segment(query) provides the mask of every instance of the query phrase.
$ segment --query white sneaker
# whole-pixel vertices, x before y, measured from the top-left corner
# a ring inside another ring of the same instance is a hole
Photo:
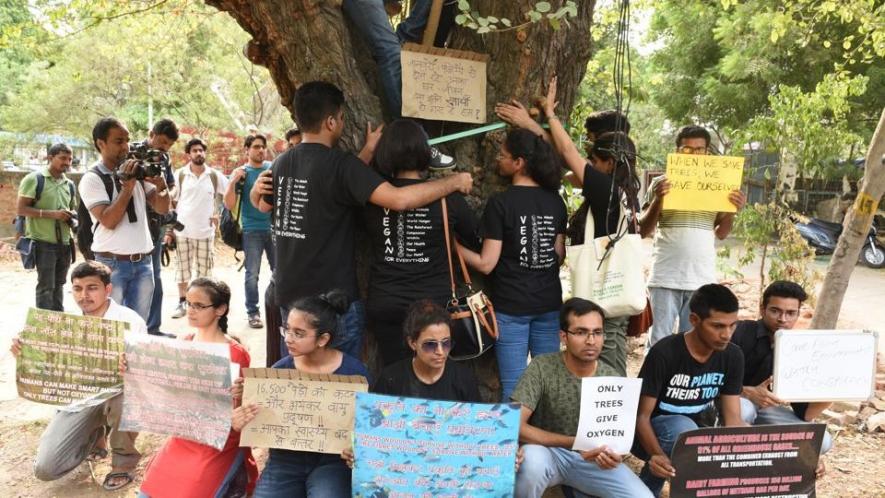
[[[187,306],[186,302],[180,302],[171,316],[173,318],[180,318],[185,316],[187,312]]]
[[[429,167],[433,170],[437,170],[454,168],[456,165],[456,159],[443,153],[436,147],[431,147],[431,161]]]

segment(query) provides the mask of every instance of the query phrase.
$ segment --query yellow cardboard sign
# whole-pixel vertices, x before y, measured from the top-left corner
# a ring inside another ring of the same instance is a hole
[[[736,212],[736,208],[728,199],[729,192],[740,189],[745,159],[740,157],[682,154],[668,154],[667,159],[666,176],[671,186],[669,193],[664,198],[663,210]]]
[[[402,77],[402,116],[444,121],[450,121],[481,124],[486,122],[486,63],[488,56],[483,54],[421,46],[408,43],[403,46],[401,53]]]

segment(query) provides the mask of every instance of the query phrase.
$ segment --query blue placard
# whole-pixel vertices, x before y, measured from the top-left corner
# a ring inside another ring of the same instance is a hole
[[[357,393],[354,436],[355,462],[352,481],[353,497],[378,498],[509,497],[513,495],[515,483],[515,463],[520,415],[519,404],[481,404],[387,396],[368,393]]]

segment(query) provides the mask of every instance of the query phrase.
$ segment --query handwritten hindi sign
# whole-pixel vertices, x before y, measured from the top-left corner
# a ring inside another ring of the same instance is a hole
[[[671,185],[670,191],[664,198],[663,210],[735,212],[736,208],[727,198],[731,191],[740,189],[745,159],[740,157],[682,154],[667,154],[666,176]]]
[[[720,496],[770,498],[795,497],[815,497],[815,472],[825,428],[825,424],[795,424],[791,425],[770,425],[730,428],[714,428],[694,430],[682,434],[673,449],[671,461],[676,470],[676,477],[671,479],[670,496],[676,498],[716,497]]]
[[[582,381],[581,408],[577,434],[572,450],[591,450],[604,445],[618,454],[626,454],[630,452],[633,443],[638,405],[642,380],[637,378],[609,377],[584,377]]]
[[[352,483],[352,497],[397,496],[403,498],[415,498],[448,496],[483,497],[513,496],[515,481],[515,466],[520,410],[517,404],[475,404],[359,393],[356,398],[357,409],[355,423],[354,465]]]
[[[861,401],[869,399],[874,394],[878,333],[870,331],[824,330],[780,330],[775,335],[773,381],[773,394],[784,401]]]
[[[19,396],[37,402],[56,405],[65,405],[90,396],[121,382],[118,369],[118,358],[123,349],[123,334],[129,327],[128,323],[86,316],[74,315],[53,311],[31,308],[28,312],[25,325],[19,336],[22,344],[22,351],[17,361],[16,380]]]
[[[475,123],[486,123],[486,63],[489,56],[481,54],[423,46],[406,42],[401,51],[402,79],[402,116],[444,121]]]
[[[124,394],[120,430],[130,432],[148,432],[177,436],[220,449],[224,447],[229,435],[232,410],[230,345],[194,342],[147,335],[132,335],[125,339],[127,371],[124,375]]]
[[[351,446],[354,415],[354,394],[368,391],[366,380],[363,376],[320,375],[303,373],[293,369],[242,369],[245,379],[243,404],[256,404],[262,407],[254,420],[245,426],[241,434],[241,446],[263,447],[336,454]]]

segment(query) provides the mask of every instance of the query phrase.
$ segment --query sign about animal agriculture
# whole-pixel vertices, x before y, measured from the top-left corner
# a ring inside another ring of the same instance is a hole
[[[775,333],[773,381],[773,394],[784,401],[863,401],[869,399],[875,392],[876,361],[878,332],[857,330],[781,330]]]
[[[407,42],[402,48],[401,56],[402,74],[402,116],[434,120],[473,123],[486,123],[486,91],[487,81],[486,68],[488,56],[483,54],[431,47],[427,47]]]
[[[230,348],[228,344],[195,342],[138,334],[125,339],[127,370],[124,374],[123,410],[119,430],[131,432],[148,432],[171,435],[195,441],[219,449],[223,448],[229,436],[232,411]]]
[[[670,496],[674,498],[729,497],[781,498],[811,498],[815,496],[815,477],[825,424],[794,424],[790,425],[769,425],[727,428],[723,427],[694,430],[682,434],[673,449],[671,461],[676,470],[676,477],[671,479]]]
[[[573,447],[576,450],[591,450],[604,446],[619,454],[629,453],[633,443],[639,397],[643,380],[636,378],[612,377],[584,377],[582,381],[581,406],[578,430]]]
[[[513,496],[515,483],[515,466],[520,410],[517,404],[480,404],[440,401],[359,393],[356,398],[357,407],[354,431],[354,465],[352,481],[352,496],[363,498],[382,496],[411,497],[415,498],[449,496]]]
[[[96,394],[121,382],[118,367],[119,356],[123,349],[123,336],[129,325],[124,322],[32,308],[28,312],[25,325],[19,336],[21,343],[21,353],[17,359],[16,378],[18,393],[22,398],[41,403],[57,405],[65,405]]]
[[[244,387],[243,404],[258,404],[261,408],[256,416],[241,432],[241,446],[273,448],[336,454],[351,446],[354,415],[354,394],[369,390],[364,376],[323,375],[303,373],[293,369],[251,368],[243,369]]]
[[[729,192],[740,189],[745,159],[740,157],[687,154],[667,154],[666,176],[671,186],[669,193],[664,198],[663,210],[736,212],[736,207],[728,199]]]

